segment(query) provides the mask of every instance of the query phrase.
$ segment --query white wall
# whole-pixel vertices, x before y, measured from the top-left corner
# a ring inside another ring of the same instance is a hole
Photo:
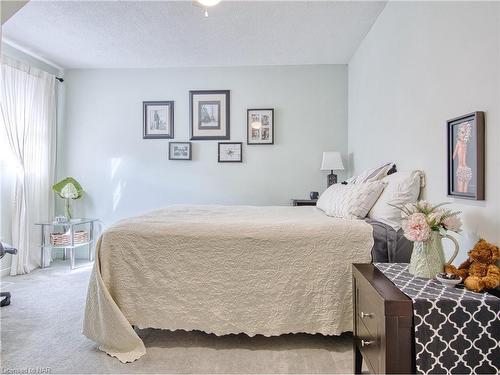
[[[59,177],[70,175],[80,181],[87,194],[75,208],[77,214],[100,217],[108,225],[118,219],[174,203],[220,204],[288,205],[291,198],[306,198],[310,191],[322,191],[326,186],[326,173],[319,171],[323,151],[330,150],[347,151],[347,68],[343,65],[312,66],[144,69],[128,70],[71,70],[66,73],[66,111],[65,126],[59,157]],[[168,161],[168,140],[142,140],[142,100],[175,100],[175,141],[189,140],[189,90],[226,89],[231,90],[231,141],[243,141],[243,163],[217,163],[217,141],[193,141],[193,161]],[[246,146],[246,108],[275,107],[275,145]]]
[[[378,162],[395,161],[400,169],[423,169],[427,176],[426,197],[433,202],[451,201],[456,209],[463,210],[466,231],[462,237],[463,247],[459,261],[465,257],[472,234],[483,236],[489,241],[499,243],[500,239],[500,3],[454,2],[439,3],[425,2],[389,2],[350,62],[348,70],[349,90],[349,150],[355,171],[374,166]],[[473,111],[486,111],[486,201],[477,202],[446,197],[446,120]]]

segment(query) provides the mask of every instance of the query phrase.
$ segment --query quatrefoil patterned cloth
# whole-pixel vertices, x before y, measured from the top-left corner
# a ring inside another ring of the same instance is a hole
[[[417,373],[432,374],[500,374],[500,299],[490,294],[471,292],[462,288],[454,288],[446,287],[436,280],[415,277],[408,272],[408,263],[378,263],[374,265],[405,294],[413,300],[415,341],[416,369]]]

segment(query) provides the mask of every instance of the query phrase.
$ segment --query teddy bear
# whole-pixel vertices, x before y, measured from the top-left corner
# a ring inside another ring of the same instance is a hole
[[[486,289],[494,289],[500,285],[500,269],[495,263],[500,257],[500,251],[499,247],[484,240],[480,239],[473,249],[468,252],[469,258],[457,268],[451,264],[445,266],[445,272],[457,275],[461,277],[466,288],[475,292],[480,292]]]

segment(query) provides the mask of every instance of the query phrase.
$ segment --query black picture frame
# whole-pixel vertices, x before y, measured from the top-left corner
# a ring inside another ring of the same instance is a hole
[[[230,90],[189,90],[190,124],[190,140],[230,140]],[[218,117],[217,119],[219,122],[218,126],[208,126],[201,128],[199,120],[198,119],[194,125],[195,120],[200,118],[201,109],[197,106],[195,109],[194,99],[198,96],[200,97],[199,102],[205,105],[216,105],[215,101],[213,98],[214,95],[219,95],[223,96],[224,106],[224,123],[222,123],[221,112],[222,102],[218,102]],[[200,135],[199,132],[208,133],[217,133],[214,135]],[[202,97],[204,96],[208,97],[204,100]],[[221,132],[223,129],[223,134],[217,134]]]
[[[251,109],[247,109],[247,145],[274,145],[275,135],[275,130],[274,132],[275,125],[274,108],[253,108]],[[267,115],[268,112],[271,112],[271,123],[267,126],[263,126],[261,122],[261,128],[257,129],[251,129],[251,125],[250,116],[252,112],[266,112],[265,114],[263,113],[259,116]],[[252,140],[251,131],[258,131],[259,133],[258,135],[261,140],[259,141]],[[270,138],[268,134],[268,141],[262,139],[263,136],[262,133],[267,128]]]
[[[448,120],[447,123],[447,196],[473,200],[485,200],[485,122],[484,112],[478,111]]]
[[[221,163],[241,163],[243,160],[242,156],[243,152],[242,153],[243,147],[243,143],[241,142],[219,142],[218,145],[218,162]],[[223,145],[238,145],[240,149],[240,155],[239,159],[235,160],[225,160],[221,159],[221,146],[225,146]]]
[[[143,101],[143,139],[174,139],[174,101]],[[164,106],[169,107],[168,116],[168,122],[167,126],[168,132],[165,134],[152,134],[148,133],[148,106]]]
[[[192,160],[192,143],[190,142],[169,142],[169,146],[168,157],[169,160]],[[172,156],[172,147],[176,145],[187,145],[188,147],[188,157],[186,158]]]

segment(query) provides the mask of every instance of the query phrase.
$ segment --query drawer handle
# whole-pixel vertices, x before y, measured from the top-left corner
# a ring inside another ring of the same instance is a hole
[[[373,315],[374,314],[370,313],[361,312],[361,318],[372,317]]]
[[[363,347],[368,346],[374,343],[374,341],[369,341],[361,340],[361,346]]]

